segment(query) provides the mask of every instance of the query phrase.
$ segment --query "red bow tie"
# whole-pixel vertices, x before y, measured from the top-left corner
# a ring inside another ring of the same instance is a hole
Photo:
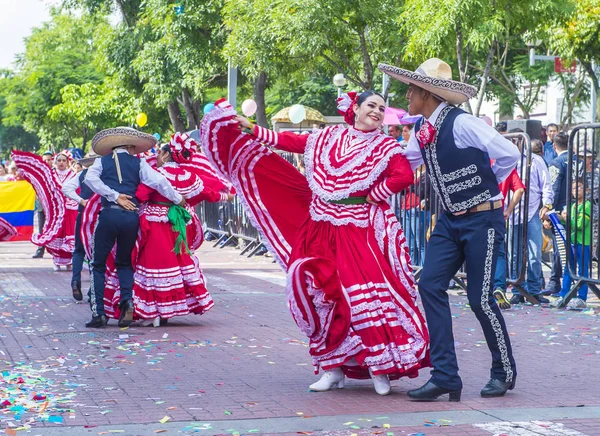
[[[429,121],[425,121],[419,130],[416,134],[417,139],[421,149],[431,144],[434,140],[437,132],[433,125]]]

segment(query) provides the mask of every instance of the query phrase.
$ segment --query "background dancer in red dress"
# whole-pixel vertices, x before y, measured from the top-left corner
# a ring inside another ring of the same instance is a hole
[[[158,170],[186,200],[185,208],[176,206],[155,190],[141,184],[136,195],[140,203],[147,203],[140,217],[140,234],[138,238],[138,254],[135,266],[133,294],[134,310],[134,317],[146,319],[155,326],[175,316],[192,314],[202,314],[211,309],[214,303],[205,285],[205,279],[200,269],[198,259],[193,252],[202,243],[202,227],[193,207],[202,201],[215,202],[233,200],[233,195],[213,190],[205,186],[202,178],[179,165],[191,162],[198,145],[186,134],[175,133],[170,142],[161,147],[157,157]]]
[[[62,265],[69,269],[71,265],[74,246],[74,233],[77,214],[77,203],[65,197],[61,190],[62,185],[71,178],[75,176],[74,172],[69,169],[69,152],[58,153],[55,157],[54,162],[55,168],[49,168],[41,157],[32,153],[13,150],[11,156],[24,179],[31,183],[44,210],[45,220],[41,233],[32,235],[31,242],[39,246],[44,246],[53,257],[54,270],[58,271]]]
[[[46,246],[49,253],[53,256],[54,270],[58,271],[62,265],[67,270],[71,269],[72,261],[72,257],[75,241],[74,235],[76,222],[78,211],[78,205],[75,201],[65,197],[65,212],[60,231],[58,233],[51,243]],[[54,170],[55,176],[60,188],[68,181],[77,175],[70,168],[69,160],[70,158],[69,153],[65,152],[59,152],[54,159]]]
[[[266,243],[288,275],[287,295],[293,319],[310,340],[309,348],[316,374],[323,368],[324,373],[320,380],[310,386],[310,390],[321,391],[343,387],[345,376],[360,379],[372,377],[377,394],[386,395],[391,391],[390,380],[405,376],[416,377],[419,369],[429,365],[428,350],[429,338],[424,319],[416,304],[417,297],[404,235],[386,199],[413,183],[413,173],[396,140],[379,131],[384,116],[385,102],[380,95],[368,91],[359,96],[353,95],[341,98],[339,107],[350,127],[332,126],[308,135],[274,132],[254,125],[244,118],[238,116],[227,102],[222,101],[202,120],[201,133],[203,149],[216,168],[231,180],[244,207]],[[306,177],[259,141],[286,151],[304,154]],[[240,127],[245,128],[251,134],[241,133]]]

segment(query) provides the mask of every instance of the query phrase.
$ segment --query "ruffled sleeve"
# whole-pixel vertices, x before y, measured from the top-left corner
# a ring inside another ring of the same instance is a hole
[[[264,144],[272,146],[280,150],[300,154],[304,153],[309,135],[299,135],[292,132],[277,132],[255,125],[254,128],[254,135],[258,141]]]
[[[178,176],[177,185],[177,191],[185,198],[187,203],[191,206],[194,206],[203,201],[214,202],[218,202],[227,200],[227,194],[219,191],[214,190],[208,187],[199,176],[188,171],[185,171],[184,173]]]

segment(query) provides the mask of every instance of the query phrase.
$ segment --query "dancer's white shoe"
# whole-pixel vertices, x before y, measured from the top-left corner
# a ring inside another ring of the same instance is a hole
[[[145,319],[142,321],[141,321],[140,325],[144,327],[147,327],[151,325],[154,327],[159,327],[160,325],[160,317],[157,317],[153,319]]]
[[[373,375],[369,370],[371,377],[376,393],[383,396],[387,395],[391,393],[391,387],[389,379],[387,375]]]
[[[324,371],[324,373],[318,381],[314,383],[309,386],[309,390],[313,391],[322,392],[330,390],[334,387],[340,388],[340,389],[344,387],[345,376],[341,368],[335,368],[328,371]]]

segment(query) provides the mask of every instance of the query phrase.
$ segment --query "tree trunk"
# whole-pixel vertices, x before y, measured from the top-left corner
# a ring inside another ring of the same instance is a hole
[[[181,114],[178,102],[177,101],[173,101],[168,104],[167,108],[169,116],[172,126],[176,132],[185,132],[186,128],[181,118]]]
[[[581,65],[583,66],[587,73],[590,77],[592,81],[592,84],[595,90],[597,98],[596,104],[600,107],[600,80],[598,76],[594,70],[592,63],[587,61],[580,61]],[[598,121],[599,113],[596,114],[596,119],[592,120],[593,124]]]
[[[256,118],[256,124],[262,127],[268,127],[268,123],[266,113],[265,92],[267,84],[267,74],[265,71],[261,71],[258,76],[254,82],[253,86],[254,94],[254,99],[257,105]]]
[[[81,148],[85,154],[85,152],[86,146],[88,134],[88,130],[86,127],[83,132],[82,144]]]
[[[367,29],[366,27],[360,35],[360,42],[363,61],[363,68],[364,80],[368,86],[364,89],[373,89],[373,66],[368,49],[365,33]]]
[[[481,80],[480,89],[479,88],[478,98],[474,114],[475,116],[479,117],[482,104],[485,96],[485,92],[490,71],[495,49],[496,42],[494,41],[488,53],[486,64]]]
[[[586,78],[584,74],[581,74],[576,83],[573,91],[569,96],[568,87],[564,85],[565,91],[565,98],[568,102],[567,109],[566,113],[561,121],[561,123],[563,130],[567,130],[572,120],[573,112],[577,104],[577,100],[583,88],[583,84]]]
[[[456,53],[459,70],[459,79],[461,82],[465,82],[467,77],[467,73],[468,63],[464,61],[463,54],[463,41],[462,28],[459,22],[457,25],[457,30]],[[473,113],[473,111],[469,100],[465,104],[468,112]]]
[[[199,117],[194,108],[193,101],[187,88],[184,88],[182,92],[182,103],[184,107],[186,114],[188,129],[186,130],[190,130],[198,128],[199,124]]]

